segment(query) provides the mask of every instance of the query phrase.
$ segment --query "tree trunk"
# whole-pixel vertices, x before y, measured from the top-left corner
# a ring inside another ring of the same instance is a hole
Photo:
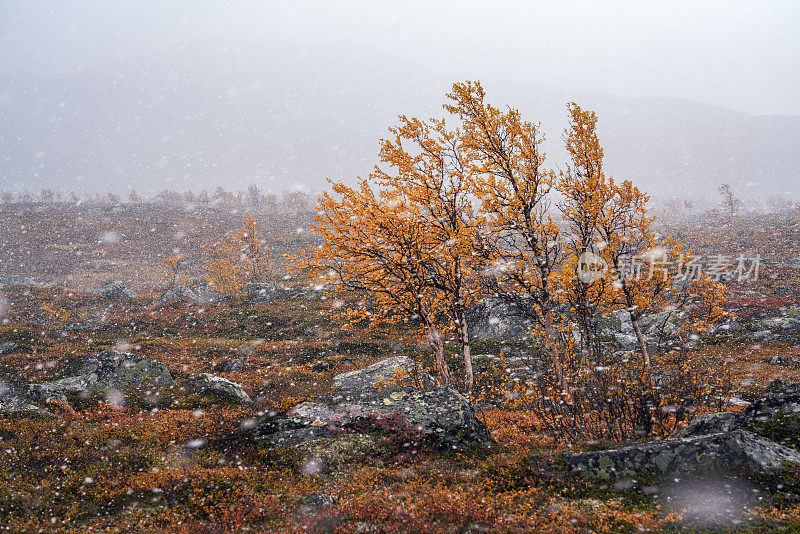
[[[461,339],[464,362],[465,362],[465,385],[467,394],[471,397],[473,392],[474,384],[473,370],[471,356],[471,352],[468,328],[467,322],[465,318],[462,318],[461,323]]]
[[[434,325],[428,325],[428,335],[429,341],[435,352],[435,358],[438,370],[441,376],[442,382],[446,385],[450,385],[451,381],[449,367],[446,361],[444,353],[444,345],[442,337]]]
[[[638,322],[638,319],[631,316],[631,321],[633,325],[640,347],[642,354],[645,368],[649,373],[651,365],[649,354]]]
[[[592,333],[591,316],[588,310],[583,310],[583,319],[585,335],[585,340],[587,352],[587,362],[593,367],[597,366],[594,350],[594,341]]]
[[[579,317],[579,322],[583,330],[587,361],[590,366],[597,367],[597,362],[595,361],[591,319],[591,311],[589,305],[589,301],[587,296],[588,286],[579,280],[580,290],[578,295],[577,310]]]
[[[438,339],[436,347],[436,359],[442,378],[443,383],[446,385],[450,385],[451,381],[450,370],[445,358],[444,351],[444,347],[443,343],[441,339]]]
[[[566,392],[567,386],[560,356],[559,356],[553,333],[552,320],[552,314],[548,304],[545,304],[544,319],[546,339],[545,341],[549,352],[553,361],[557,377],[559,383]]]

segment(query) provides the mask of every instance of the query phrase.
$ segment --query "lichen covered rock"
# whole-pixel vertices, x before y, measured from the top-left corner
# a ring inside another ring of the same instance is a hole
[[[752,331],[750,338],[768,343],[782,342],[797,345],[800,341],[800,319],[788,317],[772,317],[754,322],[748,325],[748,330]]]
[[[800,463],[800,452],[743,430],[736,430],[731,432],[684,438],[677,438],[603,451],[597,451],[565,455],[565,462],[572,472],[591,479],[608,480],[631,477],[643,477],[649,474],[664,475],[694,475],[730,473],[773,474],[779,473],[787,463]]]
[[[114,404],[123,403],[126,398],[134,397],[141,402],[152,403],[158,397],[162,389],[173,385],[173,379],[165,365],[135,354],[111,350],[103,352],[85,362],[76,375],[28,386],[30,398],[40,401],[55,400],[72,401],[98,395],[104,397],[107,402]]]
[[[265,419],[255,427],[256,438],[275,446],[293,446],[310,440],[338,435],[347,432],[376,431],[388,434],[406,434],[410,440],[423,441],[440,448],[463,450],[491,439],[486,427],[475,415],[467,399],[450,387],[439,386],[425,390],[405,387],[382,390],[366,388],[333,393],[316,397],[313,401],[300,403],[285,414]]]
[[[403,355],[381,361],[364,369],[339,375],[335,379],[338,390],[297,405],[286,413],[266,418],[259,423],[254,430],[257,439],[276,447],[289,447],[321,438],[328,438],[346,433],[376,432],[388,435],[404,435],[408,440],[423,442],[441,448],[463,450],[492,439],[486,426],[476,417],[468,400],[454,389],[436,384],[429,376],[421,378],[422,388],[409,385],[409,370],[418,372],[413,362]]]
[[[57,400],[67,402],[71,398],[79,397],[83,399],[88,398],[95,389],[96,381],[92,381],[91,377],[87,376],[76,376],[30,385],[29,392],[32,398],[43,401]]]
[[[30,417],[55,417],[50,412],[34,404],[30,403],[26,396],[20,393],[15,387],[3,380],[0,380],[0,417],[11,417],[15,416]]]
[[[725,432],[729,432],[739,429],[743,426],[740,413],[728,412],[719,412],[721,413],[704,414],[695,418],[687,427],[676,434],[677,438],[688,438]]]
[[[785,463],[800,463],[800,453],[794,447],[799,445],[797,438],[800,427],[800,386],[775,380],[761,397],[740,412],[727,412],[700,415],[672,439],[647,443],[617,449],[565,455],[565,461],[573,471],[586,477],[607,480],[624,477],[640,477],[651,472],[666,474],[741,472],[761,474],[771,474],[781,470]]]
[[[95,292],[102,297],[109,300],[122,301],[134,300],[136,297],[135,293],[128,288],[124,283],[118,280],[109,280],[100,287]]]
[[[192,386],[198,390],[200,394],[213,397],[226,402],[242,404],[249,404],[253,402],[241,385],[225,378],[206,373],[202,373],[191,380]]]
[[[334,376],[334,386],[339,389],[359,389],[371,387],[390,387],[398,385],[418,385],[425,388],[436,385],[435,380],[418,365],[406,356],[398,356],[382,360],[365,368],[341,374]]]

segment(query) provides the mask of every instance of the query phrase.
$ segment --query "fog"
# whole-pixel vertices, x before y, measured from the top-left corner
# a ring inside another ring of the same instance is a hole
[[[378,140],[399,114],[440,115],[445,91],[455,80],[480,79],[495,103],[520,108],[529,120],[540,121],[549,135],[550,165],[563,161],[560,138],[566,123],[565,103],[571,99],[597,110],[610,171],[660,195],[686,194],[687,182],[697,197],[712,194],[719,184],[727,181],[748,196],[785,195],[797,200],[800,126],[800,48],[795,30],[800,18],[800,5],[793,2],[610,2],[406,2],[402,3],[254,2],[81,2],[3,2],[0,12],[0,190],[103,190],[153,192],[166,188],[243,187],[254,182],[266,189],[321,188],[326,177],[347,180],[368,172],[376,162]]]

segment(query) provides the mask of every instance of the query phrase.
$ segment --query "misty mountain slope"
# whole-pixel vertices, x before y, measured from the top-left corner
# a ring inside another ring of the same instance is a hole
[[[128,186],[147,193],[162,189],[241,188],[253,182],[269,190],[324,187],[326,177],[347,180],[368,173],[377,161],[378,142],[399,114],[427,116],[440,115],[445,93],[453,81],[395,59],[347,49],[323,50],[296,47],[281,41],[264,44],[259,55],[233,50],[194,50],[167,57],[142,58],[60,76],[28,75],[0,79],[0,189],[37,191],[45,186],[62,191],[124,191]],[[566,125],[566,102],[572,100],[597,111],[608,172],[619,178],[629,178],[652,194],[711,195],[720,183],[729,182],[742,196],[761,197],[789,191],[797,197],[800,181],[800,117],[756,116],[678,99],[630,98],[483,79],[491,102],[520,108],[529,120],[540,121],[549,138],[546,147],[549,165],[563,165],[562,131]]]

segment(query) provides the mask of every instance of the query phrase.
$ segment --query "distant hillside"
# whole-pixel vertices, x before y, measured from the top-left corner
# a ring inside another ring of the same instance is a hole
[[[251,182],[271,191],[297,187],[321,188],[326,177],[346,180],[369,172],[376,162],[378,142],[398,114],[440,115],[444,94],[452,82],[394,58],[347,50],[300,49],[280,41],[265,45],[259,54],[233,50],[196,50],[167,57],[140,58],[61,76],[22,75],[0,80],[0,189],[39,191],[44,186],[67,191],[125,191],[129,186],[145,193],[162,189],[211,188],[221,185],[242,190]],[[718,184],[729,181],[743,198],[762,198],[787,192],[800,201],[800,117],[754,116],[685,100],[619,97],[607,94],[569,91],[496,80],[482,80],[493,103],[521,108],[527,118],[541,122],[548,135],[549,164],[558,165],[564,160],[560,134],[566,124],[565,102],[573,100],[598,112],[608,171],[619,178],[629,178],[654,195],[712,196]]]

